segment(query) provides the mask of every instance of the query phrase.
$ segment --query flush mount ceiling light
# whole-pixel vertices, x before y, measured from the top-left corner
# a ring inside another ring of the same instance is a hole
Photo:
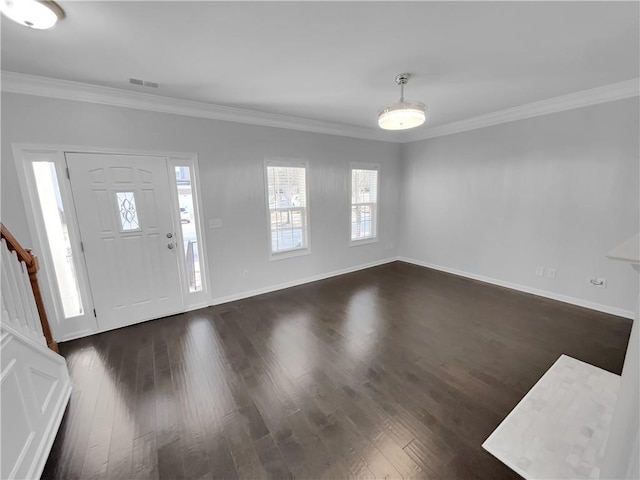
[[[420,102],[409,102],[404,100],[404,86],[410,78],[410,74],[403,73],[396,76],[395,80],[401,89],[401,96],[399,101],[383,108],[378,112],[378,124],[382,129],[389,130],[402,130],[414,128],[424,124],[426,117],[426,106]]]
[[[57,22],[65,17],[65,13],[59,5],[52,1],[24,0],[0,0],[0,11],[10,19],[22,25],[35,29],[51,29]]]

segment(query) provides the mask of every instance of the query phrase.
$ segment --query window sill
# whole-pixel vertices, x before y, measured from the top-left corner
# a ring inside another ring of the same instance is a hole
[[[351,247],[369,244],[376,243],[378,243],[378,237],[374,237],[370,238],[367,238],[355,240],[351,240],[349,246]]]
[[[304,248],[301,248],[283,251],[269,254],[269,260],[271,261],[284,259],[307,255],[311,253],[309,246]]]

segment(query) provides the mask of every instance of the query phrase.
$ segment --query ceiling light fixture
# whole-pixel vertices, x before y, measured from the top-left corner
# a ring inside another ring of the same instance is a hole
[[[380,128],[387,130],[402,130],[414,128],[423,124],[426,119],[426,106],[420,102],[407,102],[404,98],[404,86],[410,78],[410,74],[404,73],[396,76],[395,80],[401,89],[401,96],[399,101],[383,108],[378,112],[378,124]]]
[[[0,0],[0,11],[10,19],[24,26],[35,29],[51,29],[57,22],[65,17],[65,13],[61,7],[53,1],[43,0]]]

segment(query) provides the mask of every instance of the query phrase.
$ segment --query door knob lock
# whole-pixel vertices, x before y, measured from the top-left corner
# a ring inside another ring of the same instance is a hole
[[[173,235],[172,233],[168,233],[167,232],[166,237],[170,239],[171,237],[172,239]]]
[[[172,249],[175,248],[175,244],[171,243],[170,242],[167,246],[168,249]]]

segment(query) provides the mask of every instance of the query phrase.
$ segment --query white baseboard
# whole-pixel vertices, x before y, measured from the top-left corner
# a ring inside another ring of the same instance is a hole
[[[119,329],[140,324],[149,321],[155,320],[166,317],[180,314],[208,307],[210,304],[206,302],[200,303],[188,306],[183,310],[171,313],[168,313],[162,317],[153,317],[145,318],[137,322],[128,325],[116,326],[94,330],[84,330],[67,334],[60,340],[56,340],[60,343],[70,341]]]
[[[397,260],[408,263],[437,270],[459,276],[472,279],[491,284],[543,297],[586,308],[626,318],[632,319],[636,316],[634,312],[616,307],[605,305],[561,294],[514,283],[480,275],[409,258],[400,256]]]
[[[182,311],[169,314],[167,316],[180,314],[199,309],[243,299],[312,282],[365,269],[397,261],[397,256],[381,260],[317,275],[254,290],[246,291],[223,297],[214,298],[209,303],[205,303],[188,306]],[[112,327],[104,329],[92,330],[87,330],[71,333],[63,337],[59,342],[65,342],[125,327]],[[149,318],[136,323],[132,325],[155,319],[156,318]]]
[[[317,281],[358,271],[393,262],[399,259],[396,257],[390,257],[390,258],[333,271],[320,274],[279,284],[242,292],[235,294],[212,299],[211,306],[218,305],[272,292]]]
[[[551,299],[578,306],[631,319],[635,317],[634,312],[568,296],[479,275],[400,256],[396,256],[343,269],[337,270],[257,289],[245,291],[222,297],[213,298],[209,304],[201,304],[188,307],[182,313],[195,310],[209,306],[214,306],[260,295],[321,280],[362,270],[398,261],[433,269],[460,276]],[[87,332],[76,332],[65,337],[60,342],[76,339],[110,330],[110,329]]]
[[[59,339],[55,339],[56,343],[61,343],[97,334],[103,332],[99,330],[87,329],[69,333],[65,335]]]

